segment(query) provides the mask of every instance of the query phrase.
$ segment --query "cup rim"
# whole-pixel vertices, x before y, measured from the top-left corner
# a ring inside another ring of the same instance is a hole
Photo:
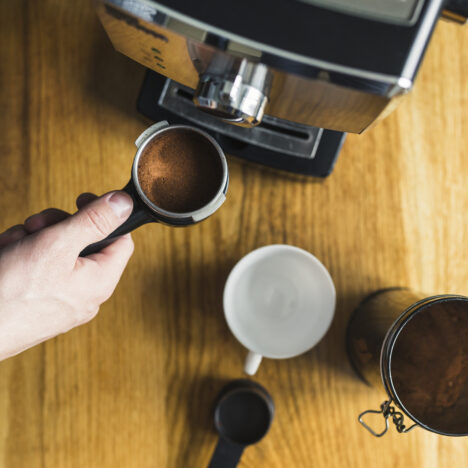
[[[219,206],[219,201],[220,197],[224,197],[227,189],[229,179],[227,162],[224,152],[217,141],[210,135],[206,132],[196,127],[188,125],[177,124],[163,127],[148,136],[139,146],[134,158],[132,166],[132,180],[139,197],[151,211],[165,218],[178,220],[182,218],[188,218],[203,219],[214,213]],[[212,145],[218,154],[222,169],[222,179],[219,187],[216,193],[210,201],[202,207],[189,212],[176,212],[165,210],[152,202],[147,196],[142,189],[138,177],[138,166],[139,160],[149,142],[161,134],[166,132],[181,129],[192,131],[206,138]]]
[[[235,265],[230,272],[225,284],[223,295],[223,307],[225,319],[231,332],[238,341],[248,350],[270,359],[286,359],[298,356],[305,353],[315,347],[321,341],[328,331],[334,318],[336,306],[336,289],[332,278],[326,267],[310,252],[299,247],[287,244],[270,244],[253,250],[241,258]],[[329,291],[332,297],[333,306],[328,318],[329,321],[320,338],[314,343],[300,351],[292,354],[266,353],[250,343],[241,336],[236,333],[235,328],[231,319],[231,313],[228,309],[227,299],[234,285],[234,278],[238,271],[245,267],[245,263],[249,261],[253,257],[267,250],[274,251],[285,251],[299,253],[318,269],[323,275],[330,288]]]

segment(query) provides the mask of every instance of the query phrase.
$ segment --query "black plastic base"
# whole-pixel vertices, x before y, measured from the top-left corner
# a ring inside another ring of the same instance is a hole
[[[279,170],[310,176],[325,177],[331,173],[347,133],[329,130],[324,130],[318,145],[314,158],[305,158],[287,155],[230,137],[224,135],[200,124],[199,126],[212,135],[219,143],[226,153],[244,159]],[[167,120],[171,123],[193,125],[193,122],[159,106],[158,102],[166,81],[165,77],[149,69],[145,76],[137,103],[137,108],[139,112],[154,121]]]

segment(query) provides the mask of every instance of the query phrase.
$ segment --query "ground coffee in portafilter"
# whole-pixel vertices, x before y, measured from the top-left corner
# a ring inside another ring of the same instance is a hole
[[[396,393],[399,398],[408,411],[421,422],[431,428],[445,433],[456,434],[468,433],[468,301],[451,301],[431,305],[417,313],[401,331],[395,343],[391,363],[391,374]]]
[[[164,132],[158,135],[148,143],[139,159],[138,170],[138,180],[142,190],[153,203],[164,210],[177,213],[191,212],[200,209],[211,201],[215,196],[220,188],[223,178],[223,170],[217,150],[210,142],[197,132],[186,129],[176,129]]]

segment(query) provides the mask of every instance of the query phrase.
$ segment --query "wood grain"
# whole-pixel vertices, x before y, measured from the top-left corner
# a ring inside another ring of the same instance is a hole
[[[214,217],[190,229],[173,229],[156,225],[145,226],[133,234],[137,249],[115,293],[92,322],[0,364],[0,466],[8,468],[205,467],[217,441],[212,426],[212,401],[225,381],[242,376],[243,349],[230,334],[223,319],[221,300],[225,278],[236,261],[254,248],[271,243],[289,243],[311,251],[327,266],[336,284],[338,299],[335,321],[325,339],[313,351],[289,361],[264,360],[256,379],[270,390],[278,410],[270,432],[261,443],[246,450],[241,467],[459,468],[468,464],[468,440],[443,437],[419,430],[403,436],[393,431],[383,439],[373,439],[355,420],[361,410],[377,407],[385,397],[382,389],[366,387],[355,377],[346,358],[344,334],[349,314],[364,296],[377,288],[402,285],[431,293],[468,293],[468,192],[465,186],[468,174],[468,29],[442,22],[438,25],[412,95],[389,117],[362,135],[349,135],[333,175],[322,183],[295,179],[230,159],[231,185],[227,202]],[[73,211],[75,197],[82,191],[102,192],[124,186],[129,176],[135,138],[148,124],[135,112],[135,101],[144,72],[141,66],[114,51],[99,24],[91,2],[27,1],[4,0],[0,5],[0,145],[2,196],[0,200],[1,230],[50,205]]]

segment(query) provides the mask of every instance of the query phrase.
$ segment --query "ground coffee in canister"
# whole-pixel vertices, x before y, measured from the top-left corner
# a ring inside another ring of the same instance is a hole
[[[177,213],[185,213],[197,210],[209,203],[218,192],[223,176],[223,171],[218,153],[211,143],[196,132],[188,129],[175,129],[160,134],[151,140],[144,149],[138,164],[138,180],[142,190],[153,203],[164,210]]]
[[[431,296],[399,287],[394,287],[376,291],[365,298],[353,313],[349,322],[347,332],[347,349],[352,364],[360,376],[370,385],[380,388],[384,387],[387,394],[379,409],[368,409],[359,415],[359,422],[374,435],[379,437],[386,433],[391,420],[399,432],[407,432],[418,425],[435,433],[452,436],[468,435],[468,297],[450,294]],[[369,423],[368,414],[380,413],[387,420],[383,428]]]
[[[448,301],[429,305],[414,315],[402,329],[395,342],[391,359],[391,374],[396,394],[409,412],[417,419],[433,429],[446,433],[466,433],[468,429],[468,301]]]

